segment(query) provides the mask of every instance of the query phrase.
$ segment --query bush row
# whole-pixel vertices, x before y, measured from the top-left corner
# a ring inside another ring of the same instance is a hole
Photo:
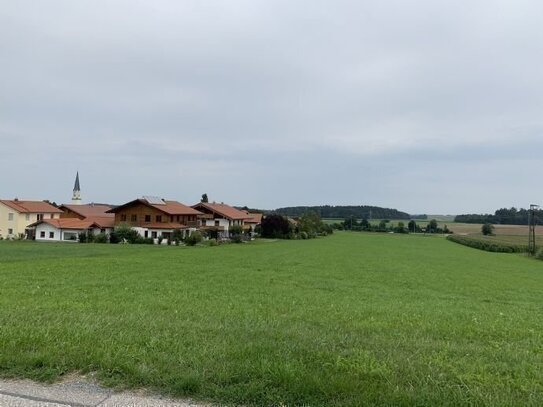
[[[518,245],[499,242],[491,241],[485,241],[484,239],[468,236],[450,235],[446,238],[453,242],[457,243],[474,248],[491,252],[514,253],[523,253],[528,251],[528,245]]]

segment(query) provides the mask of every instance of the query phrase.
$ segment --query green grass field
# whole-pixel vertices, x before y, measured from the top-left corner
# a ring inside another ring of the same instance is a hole
[[[53,380],[71,372],[92,373],[104,384],[118,387],[145,388],[162,393],[230,404],[340,406],[379,405],[520,405],[541,405],[543,394],[543,262],[520,255],[488,253],[453,243],[439,237],[346,232],[315,240],[283,241],[194,248],[116,245],[0,243],[0,376]]]

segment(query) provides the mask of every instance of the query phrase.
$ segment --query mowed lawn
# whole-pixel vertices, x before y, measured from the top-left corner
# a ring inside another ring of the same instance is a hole
[[[345,232],[314,240],[264,242],[214,247],[171,247],[115,245],[0,243],[0,376],[53,380],[70,372],[94,373],[99,380],[109,386],[151,389],[160,393],[228,404],[341,406],[378,405],[541,405],[543,398],[543,263],[521,255],[489,253],[461,246],[439,237]]]

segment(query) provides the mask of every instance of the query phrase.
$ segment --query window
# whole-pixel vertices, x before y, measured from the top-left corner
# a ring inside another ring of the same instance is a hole
[[[104,229],[103,227],[101,230],[101,233],[105,233],[106,231],[105,227]]]
[[[172,222],[173,224],[174,220],[174,216],[170,216],[170,222]]]
[[[125,214],[121,214],[120,219],[122,222],[126,221],[127,219],[127,215]]]
[[[14,219],[14,213],[8,213],[8,221],[13,221]]]
[[[45,231],[41,231],[40,234],[40,238],[45,238]]]
[[[156,231],[152,231],[151,233],[151,237],[153,238],[157,238],[157,233]]]
[[[132,214],[131,216],[131,220],[132,222],[136,222],[137,220],[137,216],[136,214]]]
[[[64,232],[64,240],[71,241],[76,241],[78,236],[77,233],[73,232]]]
[[[162,222],[162,216],[160,215],[156,215],[156,222]]]
[[[145,215],[145,222],[151,222],[151,215]]]
[[[149,234],[147,230],[144,232],[144,237],[147,238],[148,238],[148,234]]]
[[[53,232],[49,232],[49,237],[50,239],[54,239],[54,237],[55,233]]]
[[[25,217],[25,218],[28,222],[30,219],[30,214],[26,214]]]
[[[43,220],[44,215],[42,214],[37,214],[37,221],[39,221]]]
[[[13,230],[14,229],[10,228],[8,230],[8,235],[13,235]]]
[[[215,221],[215,226],[218,226],[216,227],[220,226],[220,221],[218,220]]]

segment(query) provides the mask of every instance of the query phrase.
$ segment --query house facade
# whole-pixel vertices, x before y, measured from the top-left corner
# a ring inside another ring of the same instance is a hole
[[[114,224],[119,225],[123,224],[128,225],[135,229],[142,237],[149,238],[159,238],[170,239],[173,232],[178,229],[182,230],[185,235],[190,233],[199,227],[199,218],[202,214],[197,210],[178,202],[155,197],[143,197],[109,210],[108,213],[114,214]]]
[[[4,238],[14,238],[23,235],[27,238],[34,238],[34,228],[29,226],[38,221],[46,219],[59,219],[62,211],[49,203],[44,201],[34,201],[13,199],[15,200],[0,200],[0,236]]]

